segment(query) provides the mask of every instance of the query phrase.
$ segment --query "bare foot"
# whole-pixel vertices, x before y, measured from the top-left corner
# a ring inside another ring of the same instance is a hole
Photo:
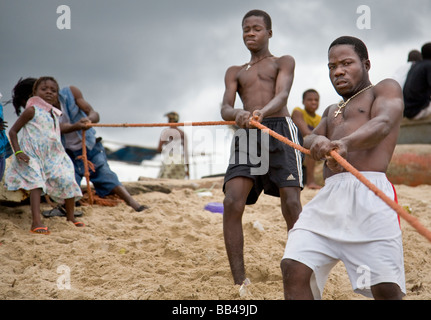
[[[140,207],[134,208],[136,212],[140,212],[145,210],[149,208],[150,207],[143,205],[138,206]]]
[[[74,218],[73,220],[67,219],[67,221],[71,221],[76,227],[83,227],[86,225],[82,222],[76,221]]]

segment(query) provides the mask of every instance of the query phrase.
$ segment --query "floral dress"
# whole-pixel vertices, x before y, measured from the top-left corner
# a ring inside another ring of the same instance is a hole
[[[8,190],[20,190],[18,189],[30,190],[40,188],[56,202],[62,203],[64,199],[73,198],[79,199],[82,195],[81,190],[75,179],[74,168],[73,163],[65,151],[61,141],[60,131],[58,117],[53,107],[50,111],[40,106],[34,104],[35,115],[20,131],[20,137],[19,142],[21,149],[30,159],[29,163],[25,163],[14,157],[6,173],[5,180],[5,184]]]

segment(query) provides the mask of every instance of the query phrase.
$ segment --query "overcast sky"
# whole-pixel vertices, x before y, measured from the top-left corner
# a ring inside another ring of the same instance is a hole
[[[224,89],[224,73],[229,66],[249,62],[250,56],[242,41],[241,21],[244,14],[251,9],[263,9],[271,15],[273,23],[273,37],[270,41],[270,51],[276,56],[291,54],[296,60],[295,78],[288,103],[289,111],[302,104],[302,92],[309,88],[315,88],[321,94],[320,115],[328,105],[340,100],[328,79],[327,62],[328,45],[340,35],[352,35],[361,38],[368,46],[371,63],[371,81],[375,83],[393,74],[398,67],[404,64],[411,49],[419,49],[426,42],[431,42],[431,0],[394,1],[296,0],[156,0],[152,1],[132,0],[115,1],[111,0],[0,0],[0,91],[3,95],[3,101],[10,99],[12,88],[20,77],[51,75],[57,79],[61,87],[71,85],[79,87],[87,100],[101,114],[101,123],[143,123],[166,122],[165,113],[174,110],[180,114],[180,121],[220,121],[220,105]],[[156,148],[161,128],[149,129],[97,128],[98,134],[107,140]],[[62,15],[56,11],[61,4],[70,7],[71,28],[62,30],[57,27],[57,19]],[[359,5],[367,5],[370,9],[371,24],[369,29],[359,29],[357,23],[363,12],[357,13]],[[10,127],[16,119],[12,105],[3,108]],[[237,107],[241,106],[238,98]]]

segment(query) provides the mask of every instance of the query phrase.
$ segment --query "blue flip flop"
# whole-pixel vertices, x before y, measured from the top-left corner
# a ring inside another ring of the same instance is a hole
[[[47,218],[52,217],[58,216],[61,217],[66,217],[66,212],[64,208],[60,205],[50,210],[44,211],[42,213],[43,216]],[[83,213],[80,211],[75,210],[74,215],[75,217],[79,217],[82,216]]]

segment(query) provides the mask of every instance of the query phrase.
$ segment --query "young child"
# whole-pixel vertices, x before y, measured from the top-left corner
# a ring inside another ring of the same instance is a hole
[[[40,212],[40,199],[42,194],[48,194],[55,202],[65,202],[67,220],[72,222],[78,227],[83,227],[84,223],[76,221],[74,216],[75,198],[82,197],[82,192],[75,179],[73,163],[62,146],[60,135],[59,117],[62,111],[53,106],[57,104],[59,87],[57,81],[51,77],[41,77],[35,83],[33,89],[33,97],[28,100],[26,108],[9,131],[10,140],[15,153],[15,157],[6,173],[5,184],[9,190],[16,190],[21,189],[30,190],[30,202],[33,222],[31,228],[31,232],[39,234],[50,234],[48,228],[42,224]],[[22,130],[22,134],[18,142],[18,134]]]
[[[0,182],[2,179],[4,174],[5,168],[6,158],[8,158],[12,153],[11,147],[8,139],[6,135],[5,130],[7,127],[7,122],[4,121],[3,114],[3,107],[1,103],[0,104]],[[2,96],[0,92],[0,100]]]
[[[317,108],[318,110],[320,97],[318,92],[314,89],[307,89],[303,94],[303,100],[304,110],[299,107],[294,108],[292,115],[292,119],[300,131],[303,137],[305,137],[311,133],[315,127],[319,124],[321,120],[321,116],[316,113]],[[303,168],[305,173],[304,178],[304,183],[308,188],[313,189],[319,189],[322,187],[316,183],[314,174],[316,162],[310,156],[306,156],[304,161],[305,167]]]

